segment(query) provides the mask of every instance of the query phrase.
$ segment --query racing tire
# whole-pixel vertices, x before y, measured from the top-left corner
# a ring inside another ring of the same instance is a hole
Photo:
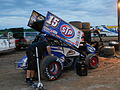
[[[115,47],[115,51],[118,51],[119,49],[119,44],[120,46],[119,42],[114,41],[110,41],[109,44],[109,46],[114,46]]]
[[[73,21],[69,22],[69,23],[79,29],[82,29],[82,23],[79,21]]]
[[[105,46],[102,48],[101,49],[99,53],[100,57],[109,57],[114,56],[115,52],[115,50],[114,46]]]
[[[103,45],[102,45],[98,47],[97,53],[100,57],[101,52],[104,47]]]
[[[99,60],[97,55],[95,54],[88,54],[86,57],[86,63],[88,66],[88,68],[92,69],[96,69],[97,68],[99,64]]]
[[[90,29],[90,23],[88,22],[82,22],[82,29]]]
[[[63,64],[60,59],[54,56],[46,56],[43,60],[42,59],[40,64],[41,74],[41,79],[52,81],[58,79],[61,75],[63,71]]]

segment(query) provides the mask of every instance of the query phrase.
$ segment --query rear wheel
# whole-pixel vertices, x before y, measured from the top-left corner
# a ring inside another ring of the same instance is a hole
[[[41,66],[40,64],[41,68],[41,78],[47,80],[52,80],[50,81],[58,79],[61,75],[63,71],[63,65],[59,58],[58,58],[54,56],[49,56],[45,57],[41,62]]]
[[[86,62],[89,68],[93,69],[97,68],[99,64],[99,60],[97,56],[94,54],[88,54],[86,57]]]

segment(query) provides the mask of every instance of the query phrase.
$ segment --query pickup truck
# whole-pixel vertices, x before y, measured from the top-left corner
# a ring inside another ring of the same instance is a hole
[[[16,32],[18,33],[14,33],[14,35],[13,35],[15,39],[15,41],[16,49],[19,50],[19,49],[28,47],[32,42],[35,38],[37,34],[38,36],[39,32]]]
[[[15,49],[16,48],[15,43],[15,38],[13,38],[13,36],[12,32],[8,32],[6,35],[2,34],[1,36],[0,34],[0,52],[3,52],[8,50]]]

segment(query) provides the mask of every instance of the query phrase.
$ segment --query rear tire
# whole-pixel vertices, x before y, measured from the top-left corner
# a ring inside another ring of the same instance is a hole
[[[40,67],[41,71],[41,78],[45,80],[49,80],[52,81],[58,79],[61,75],[63,71],[63,65],[59,58],[58,58],[54,56],[47,56],[42,60],[41,61]]]

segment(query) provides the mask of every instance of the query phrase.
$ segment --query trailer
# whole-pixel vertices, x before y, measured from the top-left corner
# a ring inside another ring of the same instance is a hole
[[[100,34],[100,36],[105,37],[117,37],[118,35],[118,26],[113,25],[115,26],[110,25],[112,26],[103,25],[99,25],[101,26],[96,26],[92,27],[91,31],[92,30],[98,30]],[[91,34],[92,37],[96,37],[98,35],[96,34]]]
[[[13,38],[13,34],[10,32],[8,32],[8,33],[0,35],[0,52],[9,51],[7,50],[15,49],[16,45],[15,47],[15,38]]]

